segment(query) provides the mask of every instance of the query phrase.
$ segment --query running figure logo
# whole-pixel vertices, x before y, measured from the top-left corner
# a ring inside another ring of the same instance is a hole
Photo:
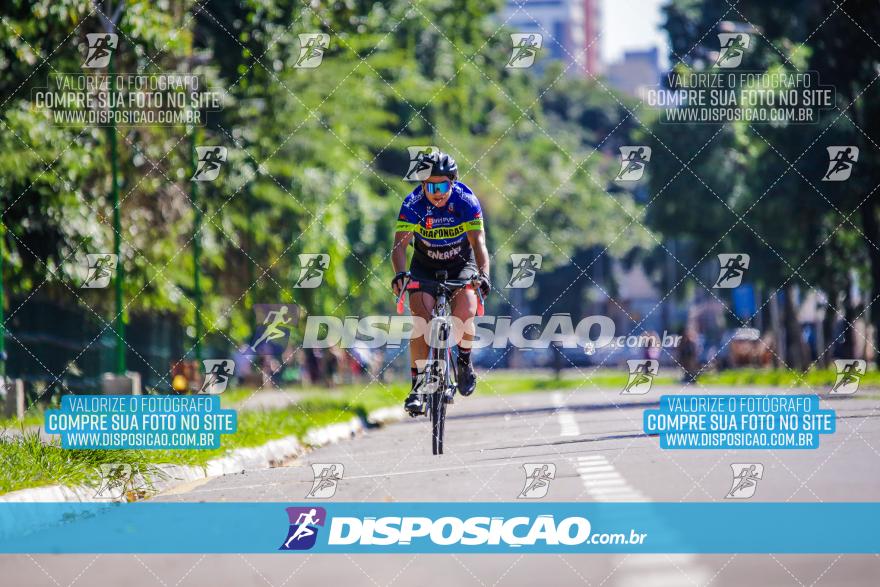
[[[326,509],[319,507],[290,507],[286,509],[290,524],[286,541],[278,550],[310,550],[315,545],[320,527],[324,527],[326,520]]]
[[[344,466],[340,463],[317,463],[311,465],[314,476],[313,485],[311,490],[306,496],[306,498],[325,499],[333,497],[336,491],[338,482],[342,480],[344,472]]]
[[[614,181],[628,182],[626,181],[637,181],[642,178],[646,165],[650,160],[652,152],[652,148],[645,146],[621,146],[619,149],[621,157],[621,165],[620,170]]]
[[[232,359],[208,359],[203,361],[205,372],[205,376],[204,381],[199,391],[200,394],[205,394],[216,395],[224,392],[227,388],[230,378],[233,376],[235,364]]]
[[[531,67],[534,63],[538,50],[542,48],[543,40],[543,35],[536,33],[511,33],[512,51],[511,56],[505,68],[514,69],[523,69]]]
[[[749,34],[741,33],[719,33],[718,37],[720,45],[719,57],[715,64],[718,68],[735,68],[739,66],[746,51],[749,47],[751,38]]]
[[[629,375],[628,381],[620,395],[642,395],[646,394],[650,391],[654,377],[659,373],[659,361],[655,359],[649,359],[645,360],[637,359],[627,360]]]
[[[823,176],[822,181],[846,181],[850,176],[855,162],[858,162],[859,152],[859,148],[855,146],[831,146],[826,148],[829,156],[829,163],[826,174]]]
[[[131,465],[127,463],[104,463],[99,466],[100,483],[99,487],[94,496],[95,499],[116,501],[122,499],[125,495],[127,490],[133,490],[137,489],[132,471]]]
[[[87,33],[86,38],[88,47],[86,56],[81,67],[88,69],[99,69],[107,67],[113,52],[116,48],[118,43],[118,36],[114,33]]]
[[[324,52],[329,46],[330,36],[326,33],[304,33],[298,35],[300,43],[300,53],[294,67],[299,68],[317,68],[321,63],[323,58]]]
[[[192,181],[205,182],[215,180],[219,175],[221,164],[225,162],[227,158],[227,151],[226,147],[216,146],[196,146],[198,164],[194,174],[191,179]]]
[[[117,256],[114,254],[96,253],[98,254],[87,254],[86,278],[80,287],[84,289],[96,289],[108,287],[117,263]]]
[[[713,287],[721,289],[735,288],[741,284],[745,271],[749,268],[750,258],[749,254],[719,254],[718,256],[720,267],[719,276]]]
[[[419,375],[413,393],[422,394],[427,394],[440,392],[443,386],[442,377],[445,367],[446,361],[442,359],[434,360],[417,360],[416,365]]]
[[[406,181],[420,182],[425,180],[430,176],[432,169],[432,164],[427,159],[431,154],[439,152],[438,146],[408,146],[408,153],[409,161],[407,171],[403,178]]]
[[[865,360],[857,359],[839,359],[834,361],[837,372],[836,380],[830,392],[832,395],[847,395],[857,393],[861,378],[866,372],[867,364]]]
[[[764,466],[759,463],[735,463],[730,465],[733,473],[733,480],[730,490],[724,499],[747,499],[752,497],[755,493],[758,481],[763,479]]]
[[[512,270],[510,279],[505,288],[518,289],[530,287],[534,282],[537,272],[540,268],[542,263],[542,255],[534,254],[511,254]]]
[[[555,478],[556,470],[556,465],[551,463],[527,463],[522,466],[525,472],[525,483],[522,491],[518,496],[519,499],[540,499],[546,496],[548,492],[550,483]]]
[[[298,288],[310,289],[320,286],[323,280],[324,272],[328,269],[330,258],[328,254],[298,254],[301,269],[298,278],[293,287]]]
[[[261,333],[250,348],[255,352],[259,346],[265,343],[273,343],[286,349],[292,326],[296,324],[296,320],[298,316],[296,306],[292,305],[270,304],[256,304],[255,309],[258,318],[263,315],[261,323],[262,327],[257,331]]]

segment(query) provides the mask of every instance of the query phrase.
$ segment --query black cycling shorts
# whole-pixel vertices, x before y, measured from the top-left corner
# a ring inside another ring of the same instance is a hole
[[[475,263],[470,263],[460,264],[443,268],[437,268],[427,267],[413,259],[409,269],[412,281],[419,282],[421,278],[433,280],[437,280],[436,271],[447,271],[447,279],[456,280],[472,280],[478,273],[478,269]],[[431,284],[421,284],[416,288],[409,291],[422,291],[436,297],[437,293],[437,289],[435,285]]]

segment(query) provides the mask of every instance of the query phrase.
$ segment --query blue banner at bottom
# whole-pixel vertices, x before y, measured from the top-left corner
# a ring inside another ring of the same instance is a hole
[[[323,502],[320,506],[313,503],[139,503],[124,504],[0,503],[0,553],[512,553],[880,553],[880,503],[587,503],[557,502],[535,503],[385,503]]]

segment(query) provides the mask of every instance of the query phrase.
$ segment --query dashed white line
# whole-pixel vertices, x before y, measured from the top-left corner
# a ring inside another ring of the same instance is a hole
[[[596,501],[648,501],[646,497],[630,485],[607,459],[601,455],[578,456],[575,468],[581,480],[588,495]]]
[[[557,416],[561,429],[560,436],[580,436],[580,430],[574,413],[566,408],[563,395],[557,392],[553,394],[553,404],[557,409]]]
[[[612,583],[624,587],[661,587],[678,584],[706,584],[712,576],[706,567],[697,563],[691,554],[673,554],[665,555],[640,554],[627,556],[620,564]],[[645,495],[630,485],[607,458],[601,455],[593,454],[576,457],[575,468],[587,493],[593,500],[601,502],[639,501],[644,502],[651,501]]]

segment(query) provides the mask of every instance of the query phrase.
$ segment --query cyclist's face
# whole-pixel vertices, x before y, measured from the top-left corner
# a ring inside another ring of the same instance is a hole
[[[451,194],[452,182],[447,176],[432,176],[423,182],[423,192],[434,207],[441,207],[445,205]],[[446,191],[441,191],[444,186]]]

